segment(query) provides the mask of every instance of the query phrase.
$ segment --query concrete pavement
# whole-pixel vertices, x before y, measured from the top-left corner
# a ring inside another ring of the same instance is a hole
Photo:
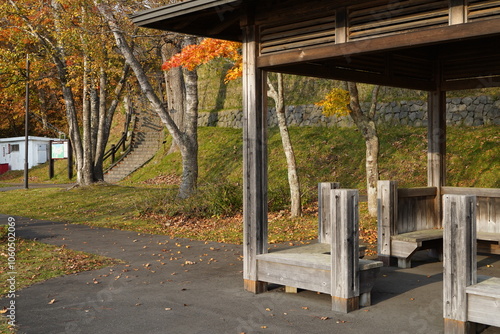
[[[243,290],[241,246],[169,238],[165,236],[141,234],[131,232],[15,217],[17,236],[119,259],[124,262],[108,268],[55,278],[18,291],[16,299],[19,333],[37,334],[44,333],[170,333],[174,334],[267,333],[371,333],[442,333],[442,263],[431,260],[422,254],[413,261],[414,269],[383,268],[372,292],[372,306],[347,314],[331,312],[330,296],[306,291],[295,294],[285,294],[283,288],[277,287],[266,293],[255,295]],[[479,256],[479,274],[500,276],[500,257]],[[500,328],[489,328],[484,333],[500,333]],[[8,216],[0,214],[0,224],[6,224]],[[0,308],[7,305],[8,299],[1,299]]]

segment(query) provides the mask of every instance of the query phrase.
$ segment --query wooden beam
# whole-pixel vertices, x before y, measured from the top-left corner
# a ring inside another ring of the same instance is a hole
[[[444,227],[443,242],[444,253],[443,288],[443,303],[444,305],[443,316],[445,320],[445,333],[465,333],[468,327],[466,287],[477,283],[476,242],[476,221],[475,217],[476,197],[474,196],[450,195],[443,195],[444,220],[443,223]]]
[[[318,183],[318,243],[331,243],[332,236],[331,235],[331,224],[330,209],[330,197],[331,189],[340,189],[340,183],[336,182],[328,183],[330,182]]]
[[[320,62],[288,66],[279,66],[265,69],[270,71],[288,74],[301,75],[322,78],[348,81],[359,82],[395,87],[428,91],[436,90],[436,84],[432,81],[412,78],[401,76],[393,76],[387,73],[389,71],[373,72],[344,68],[346,67],[336,67],[331,64],[323,64]]]
[[[336,25],[335,30],[335,44],[339,44],[347,42],[348,36],[348,28],[347,15],[347,11],[345,7],[341,7],[336,10],[336,17],[335,21]]]
[[[442,190],[442,194],[466,195],[474,195],[478,197],[500,197],[500,189],[498,188],[484,188],[464,187],[443,187]]]
[[[467,22],[466,7],[465,1],[463,0],[450,0],[449,19],[449,23],[450,25],[461,24]]]
[[[331,262],[332,260],[331,282],[332,310],[340,312],[347,313],[359,308],[359,295],[360,291],[359,280],[359,212],[358,204],[359,200],[359,195],[357,190],[338,189],[332,189],[330,195],[330,207],[332,239],[331,248]]]
[[[475,78],[469,78],[457,80],[450,81],[446,81],[441,83],[441,88],[446,91],[473,89],[489,88],[500,87],[500,74],[495,76],[487,76]]]
[[[446,93],[442,91],[434,91],[428,93],[428,152],[427,171],[428,187],[436,187],[437,191],[436,197],[434,201],[434,226],[441,226],[441,187],[445,185],[446,179]]]
[[[243,123],[244,131],[243,135],[244,193],[244,243],[243,247],[244,259],[243,274],[245,282],[245,289],[257,293],[263,290],[262,284],[258,282],[257,271],[257,261],[256,256],[267,252],[268,241],[267,202],[267,116],[265,81],[265,73],[256,67],[256,59],[258,52],[258,27],[251,25],[243,27],[244,40],[243,49],[243,106],[244,118]]]
[[[398,202],[398,196],[397,181],[393,181],[379,180],[377,186],[378,218],[378,241],[377,245],[378,259],[383,262],[385,266],[391,266],[391,236],[398,234],[397,228],[398,210],[397,212]]]
[[[440,43],[449,43],[455,41],[500,34],[500,19],[490,19],[492,20],[481,21],[430,29],[425,29],[407,33],[355,41],[333,45],[313,47],[260,56],[257,61],[259,68],[265,68],[270,69],[275,66],[284,65],[328,59],[345,56],[354,56],[360,54],[364,54],[384,51],[384,52],[407,48],[429,45]]]
[[[420,187],[418,188],[404,188],[398,189],[398,197],[427,197],[436,196],[437,192],[437,188],[435,187]]]

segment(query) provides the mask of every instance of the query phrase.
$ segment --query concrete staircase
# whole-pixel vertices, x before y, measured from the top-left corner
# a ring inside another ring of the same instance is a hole
[[[157,114],[148,110],[136,114],[137,118],[133,132],[132,138],[131,149],[128,154],[123,157],[104,173],[104,181],[108,183],[115,183],[123,179],[141,167],[151,159],[153,158],[162,143],[164,126]]]

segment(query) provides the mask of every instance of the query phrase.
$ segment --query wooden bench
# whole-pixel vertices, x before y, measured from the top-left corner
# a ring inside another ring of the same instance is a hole
[[[329,294],[331,291],[331,279],[330,275],[331,263],[330,245],[322,243],[316,243],[311,245],[296,247],[291,249],[274,252],[257,256],[259,265],[259,271],[266,275],[268,283],[269,282],[286,286],[286,292],[291,293],[297,293],[297,288]],[[358,267],[360,284],[359,289],[359,306],[363,307],[371,305],[371,291],[375,282],[375,279],[382,265],[381,261],[375,261],[359,259]]]
[[[442,246],[443,232],[441,226],[439,211],[440,204],[436,204],[437,188],[433,187],[404,189],[398,189],[396,181],[378,181],[378,200],[379,204],[378,223],[378,249],[379,259],[387,265],[391,265],[391,257],[397,258],[399,268],[411,268],[411,258],[417,250],[429,249],[435,257],[442,259]],[[449,187],[442,187],[442,194],[477,195],[477,233],[478,251],[493,254],[500,254],[500,189]]]
[[[443,202],[444,215],[443,219],[444,231],[444,262],[443,285],[444,309],[443,313],[445,333],[474,333],[476,324],[480,324],[500,327],[500,277],[477,276],[477,266],[476,217],[477,203],[476,196],[456,195],[443,195]]]
[[[379,259],[383,261],[385,265],[391,265],[391,258],[398,258],[398,267],[403,268],[411,267],[411,258],[417,250],[430,249],[439,257],[442,252],[442,240],[443,236],[441,228],[439,216],[437,215],[436,204],[437,188],[433,187],[406,189],[397,189],[397,181],[378,181],[378,251]]]
[[[329,231],[330,243],[320,242],[315,244],[257,255],[257,274],[259,281],[278,284],[288,287],[288,292],[297,289],[303,289],[330,294],[332,298],[332,310],[346,313],[371,304],[371,290],[383,262],[359,259],[359,223],[358,202],[359,196],[357,190],[331,189],[328,203],[322,203],[330,209],[327,221],[330,221]]]
[[[476,214],[477,238],[478,242],[477,249],[480,252],[500,255],[500,189],[492,188],[476,188],[454,187],[442,187],[442,191],[443,195],[472,195],[476,196],[477,207]]]

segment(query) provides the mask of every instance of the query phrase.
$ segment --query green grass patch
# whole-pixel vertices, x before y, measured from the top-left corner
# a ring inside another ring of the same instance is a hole
[[[47,162],[34,167],[29,170],[28,177],[28,182],[39,183],[62,184],[75,182],[75,180],[70,180],[68,177],[68,172],[67,165],[68,163],[66,159],[62,160],[54,160],[54,176],[51,180],[49,177],[49,163]],[[14,171],[9,171],[1,175],[0,176],[0,182],[7,183],[24,183],[24,170],[16,170]],[[76,175],[75,171],[72,175]]]

